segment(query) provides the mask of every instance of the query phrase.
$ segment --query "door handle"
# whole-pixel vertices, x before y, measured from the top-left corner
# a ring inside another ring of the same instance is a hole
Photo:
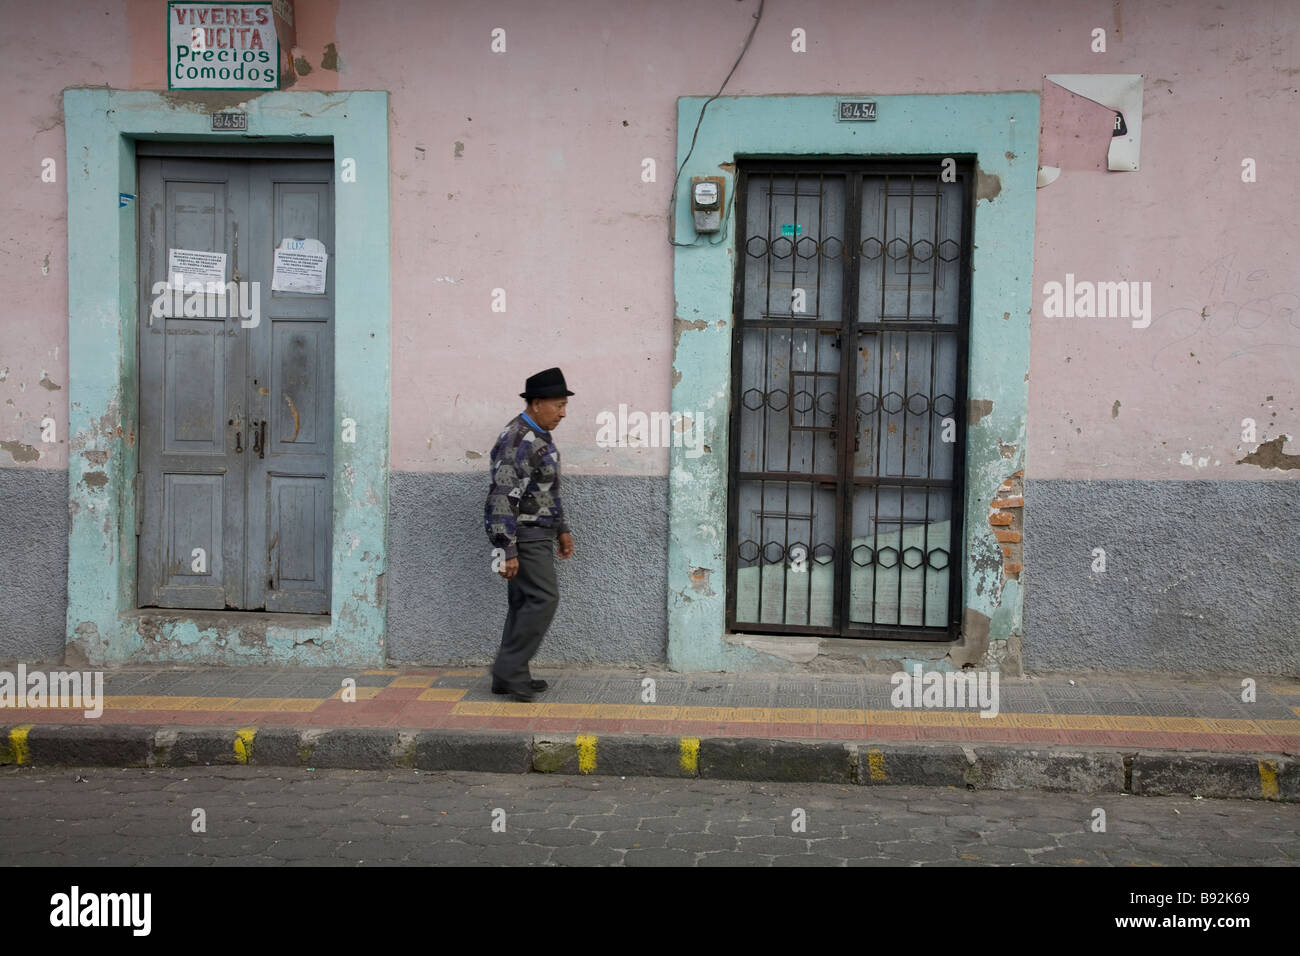
[[[236,442],[235,453],[242,453],[243,449],[241,445],[241,432],[237,430],[236,433]]]
[[[254,442],[252,450],[256,452],[259,459],[265,459],[266,430],[267,420],[262,420],[254,424],[252,433]]]

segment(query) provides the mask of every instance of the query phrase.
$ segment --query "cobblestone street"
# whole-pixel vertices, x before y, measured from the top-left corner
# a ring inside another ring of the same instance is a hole
[[[1300,806],[1262,801],[1007,792],[971,792],[944,788],[874,787],[638,778],[278,769],[215,767],[162,770],[4,768],[0,773],[0,864],[62,866],[133,865],[451,865],[816,866],[1042,864],[1067,866],[1300,865]],[[1105,812],[1106,832],[1092,830],[1097,808]],[[199,809],[207,832],[191,832]]]

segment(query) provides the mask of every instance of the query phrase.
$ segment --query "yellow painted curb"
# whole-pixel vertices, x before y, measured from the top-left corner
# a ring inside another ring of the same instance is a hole
[[[234,751],[237,762],[244,764],[248,763],[252,753],[255,735],[257,731],[256,727],[249,726],[237,730],[234,745]]]
[[[1261,784],[1261,796],[1266,799],[1276,799],[1279,794],[1279,787],[1277,779],[1277,761],[1261,760],[1257,762]]]
[[[878,749],[872,748],[867,750],[869,776],[872,781],[885,781],[887,777],[885,770],[884,753]]]
[[[577,734],[576,741],[578,752],[579,773],[592,774],[596,768],[596,756],[597,736],[588,734]]]
[[[9,735],[9,746],[16,764],[21,765],[27,762],[29,751],[27,740],[28,733],[34,725],[29,723],[11,728]]]
[[[681,737],[680,742],[680,765],[683,772],[689,776],[698,776],[698,762],[700,743],[700,739],[693,737]]]

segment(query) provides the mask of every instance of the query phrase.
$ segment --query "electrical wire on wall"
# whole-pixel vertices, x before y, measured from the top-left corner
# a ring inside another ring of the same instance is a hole
[[[754,21],[738,57],[722,83],[717,93],[710,97],[702,106],[688,151],[676,173],[669,202],[668,219],[668,240],[672,246],[699,246],[699,238],[692,242],[678,242],[675,238],[675,227],[677,192],[681,174],[693,153],[701,124],[708,105],[721,96],[732,76],[740,64],[748,50],[762,17],[765,0],[759,0],[758,8],[753,17]],[[733,181],[731,192],[723,219],[723,235],[717,242],[709,241],[709,245],[717,245],[726,241],[726,222],[734,202],[735,186]]]

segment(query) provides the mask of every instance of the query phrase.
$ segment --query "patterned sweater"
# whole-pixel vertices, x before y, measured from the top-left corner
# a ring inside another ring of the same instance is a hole
[[[500,434],[491,452],[492,482],[485,506],[485,528],[493,547],[504,549],[506,559],[517,558],[517,533],[520,525],[553,528],[557,534],[569,532],[560,495],[560,455],[548,432],[533,428],[520,414],[510,421]]]

